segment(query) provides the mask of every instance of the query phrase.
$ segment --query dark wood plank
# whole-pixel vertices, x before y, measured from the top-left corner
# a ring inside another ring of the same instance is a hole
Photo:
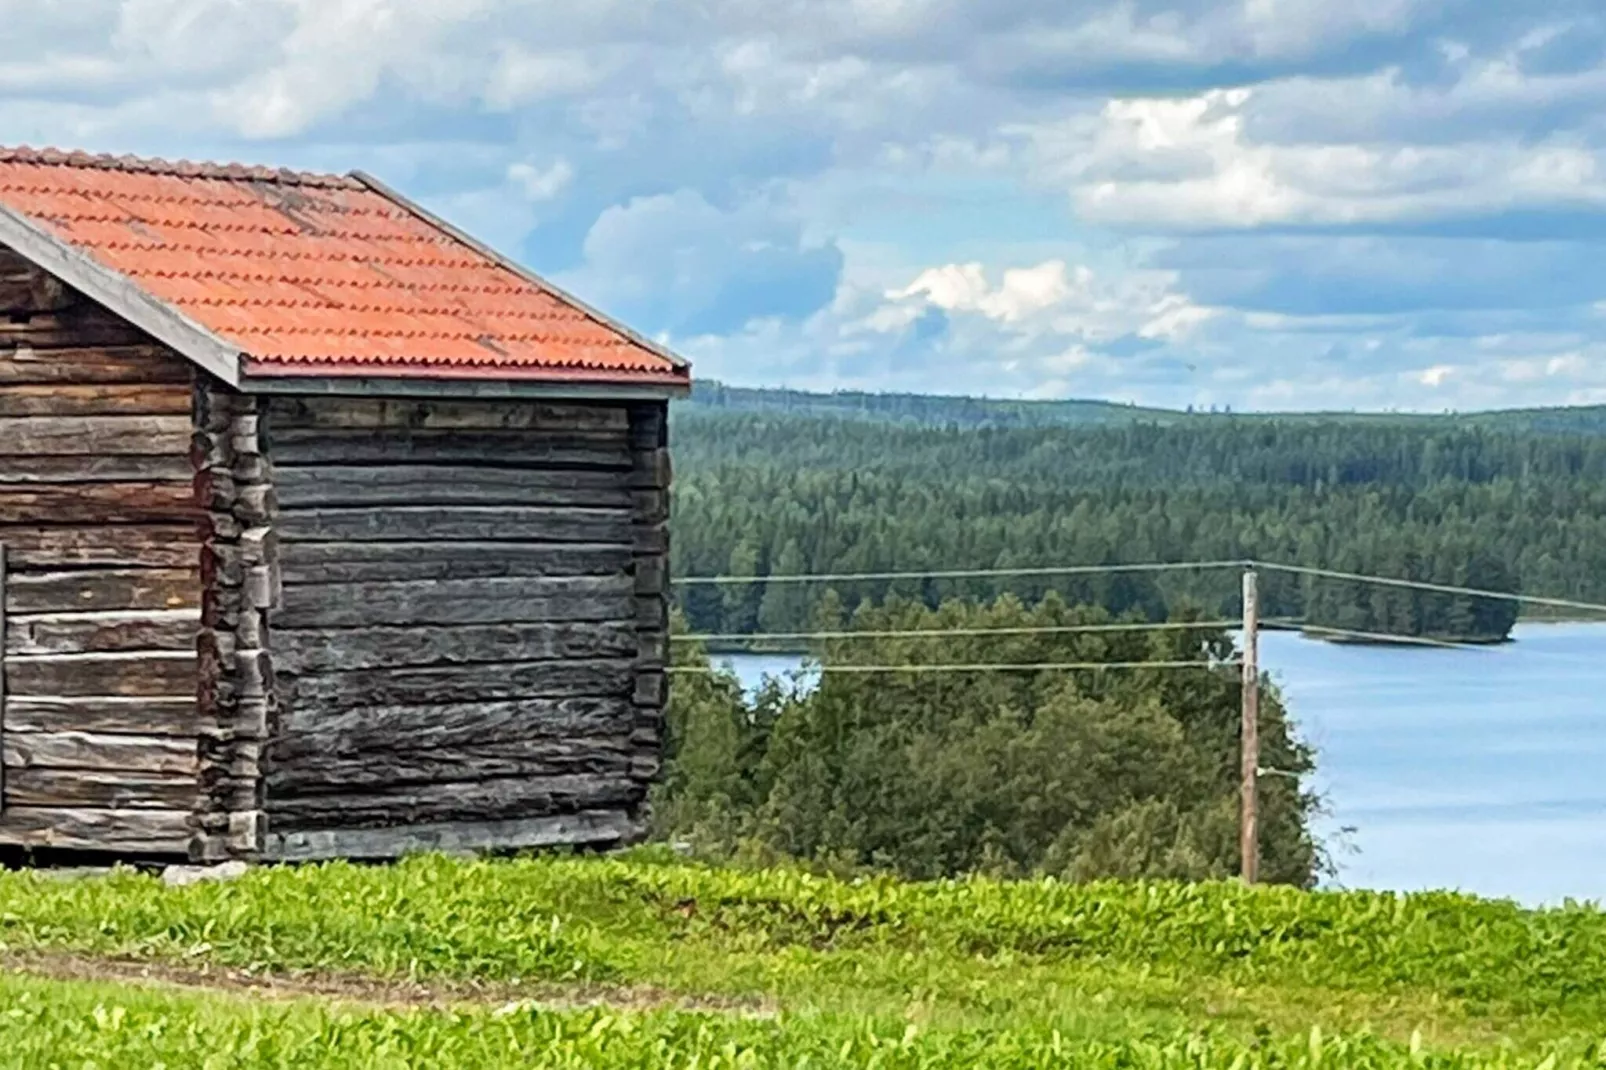
[[[108,525],[81,527],[25,527],[0,524],[0,539],[11,551],[14,568],[32,570],[87,566],[169,569],[193,569],[198,567],[199,548],[198,531],[194,524],[172,525]]]
[[[200,604],[201,588],[198,570],[172,569],[87,569],[76,571],[13,574],[5,592],[8,611],[21,614],[39,614],[81,611],[194,609]]]
[[[280,553],[282,578],[286,584],[307,584],[450,579],[588,576],[608,576],[623,573],[633,565],[633,549],[619,544],[480,542],[298,542],[283,543]]]
[[[0,484],[21,483],[167,482],[186,485],[194,478],[190,460],[182,455],[160,456],[73,455],[65,456],[33,455],[29,456],[0,456]]]
[[[192,393],[187,383],[161,384],[97,384],[89,385],[53,383],[32,385],[0,385],[0,417],[39,416],[113,416],[174,415],[188,418],[192,408]]]
[[[83,297],[60,280],[38,268],[22,273],[7,273],[0,276],[0,314],[11,315],[20,313],[53,312],[68,308],[83,301]]]
[[[290,709],[324,713],[374,705],[482,702],[512,699],[628,696],[634,687],[633,665],[630,659],[607,660],[567,660],[487,666],[481,665],[369,670],[283,678],[279,681]]]
[[[39,733],[7,731],[4,743],[4,764],[9,769],[36,768],[133,771],[155,774],[195,774],[199,768],[197,740],[171,737],[124,735],[102,735],[85,732]]]
[[[404,436],[377,435],[370,431],[337,431],[273,428],[269,434],[274,462],[285,465],[344,465],[381,463],[458,464],[513,467],[535,465],[570,468],[600,468],[628,471],[632,461],[623,435],[548,434],[537,432],[502,432],[473,434],[437,431],[415,431]]]
[[[12,696],[77,697],[110,696],[139,697],[180,697],[196,694],[198,675],[196,656],[192,653],[146,651],[133,653],[29,656],[8,655],[8,685]]]
[[[187,360],[160,346],[133,346],[43,350],[0,350],[0,386],[48,384],[189,384],[192,380],[192,367]]]
[[[0,418],[0,454],[19,455],[67,455],[71,454],[188,456],[192,432],[191,419],[186,416],[72,416],[54,417],[30,416]]]
[[[423,507],[284,509],[275,526],[283,541],[375,540],[379,541],[432,540],[495,540],[629,544],[632,538],[631,517],[626,510],[528,507]]]
[[[607,432],[623,434],[629,430],[629,412],[621,406],[554,403],[518,400],[425,400],[400,398],[276,397],[269,404],[273,428],[452,430],[553,430],[571,432]]]
[[[420,824],[399,828],[359,829],[316,829],[280,834],[270,833],[263,853],[266,860],[290,862],[342,858],[373,860],[392,859],[419,852],[452,852],[525,849],[566,845],[606,846],[634,842],[644,833],[641,825],[622,811],[588,811],[579,813],[527,819]]]
[[[193,610],[140,613],[59,614],[44,616],[15,616],[4,642],[5,652],[15,655],[50,655],[95,652],[121,652],[145,650],[194,651],[199,627],[199,615]]]
[[[470,782],[403,786],[388,790],[306,792],[292,795],[269,792],[268,808],[270,827],[281,828],[390,826],[449,820],[499,820],[552,815],[565,812],[632,806],[646,794],[642,783],[621,775],[574,775],[570,776],[495,778]]]
[[[292,761],[295,755],[312,750],[338,754],[396,745],[397,739],[408,738],[418,747],[484,744],[502,741],[605,736],[629,732],[635,719],[635,709],[624,696],[557,699],[519,699],[496,702],[407,705],[367,705],[328,709],[306,704],[290,705],[283,711],[274,753]]]
[[[280,504],[286,507],[377,505],[493,505],[512,504],[622,508],[632,507],[630,492],[621,474],[608,471],[451,466],[392,465],[376,466],[279,467],[274,476]]]
[[[199,784],[195,775],[187,773],[145,773],[76,769],[23,768],[6,770],[5,800],[6,806],[187,810],[196,805],[199,797]]]
[[[366,749],[358,753],[337,754],[306,749],[291,760],[278,753],[267,781],[269,797],[330,790],[333,785],[343,792],[389,791],[403,786],[475,781],[505,777],[536,778],[575,775],[630,776],[631,747],[626,735],[608,739],[511,741],[454,746],[439,745],[426,749]]]
[[[58,484],[36,483],[0,484],[0,515],[15,523],[171,523],[194,519],[199,513],[192,485],[186,482],[175,482]]]
[[[276,668],[284,673],[305,674],[373,668],[530,661],[563,658],[602,658],[627,656],[635,650],[638,637],[628,622],[594,623],[513,623],[494,625],[438,626],[422,627],[396,626],[334,630],[322,629],[300,630],[287,627],[282,619],[275,621],[273,640]]]
[[[12,806],[0,813],[0,844],[30,847],[119,852],[140,855],[186,855],[191,834],[189,810],[143,810],[88,808],[53,808]]]
[[[305,585],[286,585],[282,604],[274,617],[276,628],[358,628],[379,625],[408,625],[588,622],[626,621],[632,617],[631,579],[627,576],[602,577],[554,577]]]
[[[192,694],[184,697],[142,699],[110,697],[65,698],[13,697],[8,703],[5,713],[6,728],[17,731],[55,733],[79,731],[88,733],[194,737],[199,727],[196,697]]]
[[[12,318],[0,317],[0,347],[30,346],[36,349],[150,345],[154,339],[112,313],[93,304],[86,303],[57,311]]]

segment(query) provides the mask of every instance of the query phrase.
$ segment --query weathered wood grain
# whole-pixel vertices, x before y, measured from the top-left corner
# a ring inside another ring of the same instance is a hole
[[[5,796],[6,806],[45,807],[94,807],[98,808],[186,810],[193,807],[199,795],[199,783],[194,775],[72,769],[23,768],[6,770]]]
[[[132,346],[149,345],[154,341],[151,337],[109,311],[92,304],[86,303],[53,312],[38,313],[27,317],[8,318],[0,316],[0,346],[10,347],[26,345],[39,349],[69,347]]]
[[[194,739],[119,734],[105,735],[83,732],[44,733],[7,731],[4,742],[4,765],[10,769],[33,768],[115,770],[194,775],[199,767],[197,743]]]
[[[636,631],[627,623],[618,621],[607,623],[512,623],[493,625],[439,626],[396,626],[368,628],[295,630],[278,623],[274,630],[275,664],[280,671],[296,675],[373,668],[530,661],[563,658],[623,657],[636,649]]]
[[[270,432],[274,462],[283,465],[340,465],[390,463],[457,464],[515,466],[540,465],[558,467],[628,470],[632,465],[624,434],[550,434],[530,431],[469,434],[440,431],[414,431],[404,436],[378,435],[366,430],[274,429]]]
[[[630,491],[620,474],[608,471],[412,465],[372,466],[278,467],[275,478],[279,501],[285,507],[380,505],[491,505],[512,504],[622,508],[632,506]]]
[[[274,617],[275,628],[333,628],[381,625],[418,625],[581,621],[600,622],[628,620],[632,611],[631,579],[624,575],[604,577],[550,577],[309,585],[285,585],[283,604]]]
[[[572,844],[605,846],[633,842],[642,835],[642,827],[622,811],[588,811],[572,814],[494,822],[476,821],[427,824],[385,829],[312,829],[284,834],[269,834],[263,857],[277,861],[310,861],[335,858],[374,860],[398,858],[410,853],[431,851],[448,852],[510,850]]]
[[[630,659],[600,660],[572,660],[527,663],[368,670],[286,678],[280,681],[291,709],[341,710],[363,705],[454,703],[529,698],[557,698],[629,695],[634,685],[633,665]]]
[[[291,542],[280,547],[280,565],[285,584],[308,584],[525,577],[606,576],[624,573],[633,563],[632,548],[618,544],[479,542]]]
[[[514,506],[492,507],[414,507],[379,507],[284,509],[279,515],[276,527],[283,541],[379,540],[528,541],[630,544],[633,535],[629,510]]]
[[[14,568],[35,569],[88,566],[165,569],[196,569],[198,550],[198,533],[195,524],[138,526],[26,527],[0,524],[0,540],[10,549]]]
[[[43,697],[13,697],[8,701],[5,713],[6,730],[22,732],[57,733],[78,731],[95,734],[123,734],[188,737],[193,740],[198,728],[197,704],[193,694],[181,697],[153,698],[86,697],[82,698]]]
[[[192,366],[183,358],[160,346],[0,350],[0,386],[54,384],[189,384],[192,379]]]
[[[375,706],[365,705],[326,709],[305,705],[291,706],[282,716],[274,753],[289,760],[305,752],[350,753],[374,747],[395,746],[397,739],[412,739],[417,747],[485,744],[504,741],[607,736],[629,731],[635,719],[635,709],[624,696],[557,699],[519,699],[494,702]]]
[[[495,400],[475,401],[424,400],[397,398],[274,397],[269,408],[273,428],[449,430],[554,430],[576,432],[627,432],[629,425],[628,411],[619,406]]]
[[[175,697],[195,694],[198,679],[196,657],[194,652],[141,651],[131,653],[7,656],[8,689],[13,696],[78,697],[109,696],[140,697]]]
[[[0,454],[19,455],[68,455],[75,454],[188,456],[191,436],[191,420],[186,416],[56,416],[0,417]]]
[[[61,572],[23,573],[12,576],[5,592],[8,611],[20,614],[37,614],[81,611],[190,609],[199,606],[200,580],[198,570],[172,569],[96,569]]]
[[[186,383],[79,384],[52,383],[48,384],[7,384],[0,388],[0,417],[39,416],[109,416],[172,415],[188,417],[192,406],[191,390]]]
[[[0,484],[0,516],[17,523],[61,523],[68,524],[101,523],[169,523],[195,519],[199,514],[191,482],[178,482],[122,482],[70,484],[30,483]]]
[[[10,315],[19,313],[52,312],[68,308],[83,301],[83,297],[49,274],[38,269],[26,273],[0,276],[0,314]]]
[[[30,847],[119,852],[135,855],[174,856],[187,854],[190,835],[188,810],[149,810],[82,808],[55,808],[8,806],[0,814],[0,844]]]
[[[126,481],[138,483],[166,482],[188,486],[193,477],[190,461],[182,455],[164,456],[71,455],[67,456],[34,455],[30,456],[0,456],[0,483],[84,483]]]
[[[451,820],[500,820],[553,815],[564,812],[630,806],[642,798],[645,790],[640,782],[625,776],[569,775],[565,776],[496,778],[468,782],[402,786],[393,789],[355,792],[269,793],[270,826],[288,829],[339,825],[351,827],[398,825]]]
[[[534,778],[579,775],[626,777],[630,776],[630,745],[625,735],[609,739],[515,741],[401,750],[369,748],[357,753],[302,752],[294,763],[280,761],[267,778],[269,797],[324,791],[356,792],[366,788],[385,792],[400,787],[512,777]]]
[[[14,655],[51,655],[96,652],[121,652],[145,650],[194,651],[200,616],[196,610],[159,611],[76,614],[55,614],[40,616],[13,616],[5,638],[5,652]]]

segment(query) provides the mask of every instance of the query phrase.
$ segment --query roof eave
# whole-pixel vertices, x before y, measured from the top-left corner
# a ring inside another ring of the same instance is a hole
[[[238,387],[244,392],[270,394],[316,394],[358,396],[423,396],[473,398],[531,397],[582,400],[667,400],[690,395],[690,376],[678,371],[666,373],[480,365],[443,369],[435,366],[383,364],[268,363],[248,360]]]
[[[231,386],[239,386],[242,352],[240,348],[205,328],[175,308],[149,294],[132,279],[108,267],[24,215],[0,203],[0,243],[140,329]]]
[[[350,177],[445,233],[532,285],[574,308],[669,363],[679,372],[688,373],[690,365],[687,360],[531,271],[519,263],[480,241],[364,171],[352,171]]]

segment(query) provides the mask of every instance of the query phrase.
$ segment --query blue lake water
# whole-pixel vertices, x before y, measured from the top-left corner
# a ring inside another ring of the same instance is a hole
[[[1336,858],[1338,886],[1404,890],[1451,888],[1538,904],[1570,899],[1606,899],[1606,624],[1519,625],[1514,644],[1475,650],[1332,645],[1281,632],[1262,636],[1262,663],[1282,689],[1301,734],[1319,753],[1315,784],[1328,804],[1318,830]],[[801,664],[794,658],[760,655],[721,656],[750,688],[767,675],[785,676]]]

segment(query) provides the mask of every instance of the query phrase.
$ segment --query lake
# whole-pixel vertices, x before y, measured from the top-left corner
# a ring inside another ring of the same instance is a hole
[[[1262,663],[1283,691],[1302,736],[1318,749],[1316,786],[1329,809],[1318,828],[1338,864],[1335,886],[1404,890],[1451,888],[1538,904],[1606,896],[1606,624],[1524,624],[1515,629],[1516,643],[1474,650],[1334,645],[1279,631],[1262,635]],[[799,659],[769,655],[722,655],[748,687],[798,668]]]

